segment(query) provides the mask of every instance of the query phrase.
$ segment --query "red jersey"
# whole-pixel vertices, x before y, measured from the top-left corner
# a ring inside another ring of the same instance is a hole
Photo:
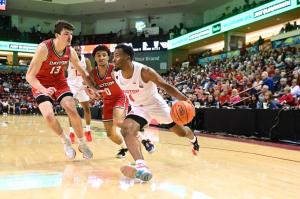
[[[99,89],[105,91],[101,93],[103,97],[104,100],[110,100],[118,98],[125,98],[125,96],[123,92],[120,88],[115,81],[112,76],[112,73],[114,66],[111,64],[110,63],[106,69],[106,72],[103,78],[101,78],[98,70],[98,66],[95,66],[93,73],[94,82],[98,85]]]
[[[66,82],[64,71],[68,66],[70,58],[70,48],[66,46],[65,52],[60,56],[56,51],[54,47],[53,39],[48,39],[50,40],[46,40],[42,43],[45,43],[47,47],[48,51],[48,55],[47,59],[43,62],[41,67],[37,75],[36,76],[42,85],[50,85],[57,84],[57,82]]]

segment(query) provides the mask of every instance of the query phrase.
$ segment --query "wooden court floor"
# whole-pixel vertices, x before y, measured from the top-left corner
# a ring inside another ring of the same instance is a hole
[[[102,198],[113,199],[118,198],[127,199],[163,199],[174,198],[209,199],[296,199],[300,198],[300,151],[246,143],[199,136],[201,147],[199,155],[194,157],[191,152],[191,148],[186,139],[177,137],[172,133],[152,128],[146,129],[146,135],[154,141],[158,150],[152,154],[147,154],[144,150],[145,158],[154,175],[150,182],[143,184],[123,177],[119,170],[122,165],[130,163],[133,159],[128,155],[124,160],[116,159],[115,155],[119,148],[106,138],[102,123],[97,121],[93,121],[93,141],[89,145],[94,153],[94,158],[90,160],[84,160],[78,151],[76,161],[68,161],[65,157],[60,139],[46,127],[42,117],[38,116],[9,116],[5,118],[0,115],[0,199],[53,199],[60,198],[65,199]],[[65,130],[67,130],[67,117],[58,117]],[[77,148],[77,144],[73,145]]]

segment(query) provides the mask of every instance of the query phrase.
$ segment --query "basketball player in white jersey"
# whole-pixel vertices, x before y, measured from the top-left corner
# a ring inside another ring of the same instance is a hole
[[[81,105],[83,109],[84,113],[84,117],[86,122],[85,135],[87,141],[92,141],[91,131],[90,127],[91,119],[91,115],[89,103],[90,98],[89,97],[84,90],[83,79],[80,74],[76,69],[70,61],[67,72],[68,72],[67,82],[73,95],[73,97],[77,99]],[[75,44],[73,47],[77,54],[83,67],[86,71],[91,69],[92,68],[90,60],[84,57],[81,50],[81,46],[79,44]],[[75,137],[74,129],[71,127],[71,123],[69,121],[70,127],[70,133],[69,135],[71,139],[72,143],[74,143]]]
[[[165,90],[170,95],[180,100],[189,101],[188,98],[181,93],[173,86],[169,84],[157,73],[149,67],[137,62],[133,62],[134,54],[133,48],[124,44],[118,44],[115,50],[113,61],[115,64],[116,71],[114,75],[115,80],[120,87],[124,92],[128,99],[132,109],[128,114],[121,125],[120,123],[121,131],[129,151],[135,161],[135,165],[130,165],[122,167],[121,170],[126,177],[139,179],[143,181],[149,181],[152,177],[152,173],[146,165],[141,151],[140,144],[136,136],[139,130],[143,128],[146,125],[150,123],[151,119],[155,119],[162,124],[166,124],[170,130],[179,136],[188,138],[193,146],[192,150],[195,155],[199,151],[199,147],[197,139],[192,130],[188,127],[180,125],[174,123],[170,115],[170,108],[166,102],[158,92],[157,86]]]

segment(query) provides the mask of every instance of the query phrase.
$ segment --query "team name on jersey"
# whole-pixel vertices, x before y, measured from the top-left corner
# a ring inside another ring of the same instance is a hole
[[[68,61],[51,61],[50,60],[49,65],[66,65],[70,62]]]
[[[105,87],[107,87],[112,85],[116,82],[113,81],[109,82],[103,83],[99,85],[100,88]]]
[[[126,94],[135,94],[139,92],[138,88],[137,90],[124,90],[122,91]]]

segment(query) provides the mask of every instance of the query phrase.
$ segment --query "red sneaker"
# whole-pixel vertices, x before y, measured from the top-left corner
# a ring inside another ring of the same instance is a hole
[[[92,140],[92,138],[91,131],[87,131],[86,130],[85,135],[87,142],[91,142]]]
[[[75,142],[75,136],[74,132],[70,132],[69,136],[72,144],[76,143]]]

